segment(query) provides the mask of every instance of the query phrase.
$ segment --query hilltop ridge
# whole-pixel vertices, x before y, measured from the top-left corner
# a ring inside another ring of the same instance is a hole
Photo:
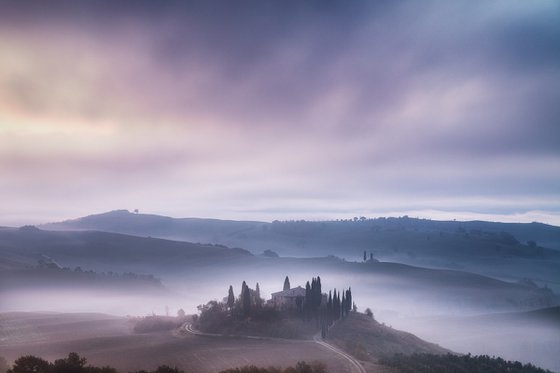
[[[537,223],[514,223],[438,221],[406,217],[396,218],[357,218],[350,220],[328,221],[275,221],[271,223],[266,222],[189,218],[178,219],[164,216],[132,213],[125,210],[116,210],[111,212],[39,226],[44,229],[57,230],[95,230],[139,236],[240,247],[257,254],[269,249],[281,256],[304,257],[316,257],[332,255],[349,260],[360,260],[364,254],[375,259],[432,268],[461,270],[512,281],[531,279],[542,285],[547,284],[555,290],[560,290],[560,276],[557,269],[560,264],[560,227]]]

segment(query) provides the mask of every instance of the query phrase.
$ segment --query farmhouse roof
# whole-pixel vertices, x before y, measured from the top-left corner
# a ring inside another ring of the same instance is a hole
[[[305,296],[305,289],[300,286],[298,286],[298,287],[283,291],[272,293],[272,296],[295,297],[300,296]]]

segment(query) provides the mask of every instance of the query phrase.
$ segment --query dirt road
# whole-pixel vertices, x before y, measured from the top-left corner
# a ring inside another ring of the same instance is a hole
[[[320,333],[319,333],[314,336],[313,340],[298,340],[267,337],[253,336],[237,336],[234,338],[240,338],[261,340],[280,341],[289,341],[292,343],[316,343],[328,350],[337,354],[351,365],[351,372],[358,373],[367,373],[366,371],[359,361],[350,355],[330,344],[322,340]],[[183,327],[189,333],[199,336],[219,337],[222,338],[229,336],[213,333],[206,333],[195,330],[190,323],[186,323]]]
[[[18,357],[29,354],[39,356],[51,361],[68,356],[68,352],[76,352],[87,358],[89,363],[100,366],[111,365],[121,372],[127,372],[141,370],[154,370],[160,365],[176,366],[188,372],[207,373],[215,373],[229,368],[250,365],[265,367],[284,367],[293,366],[300,361],[314,362],[318,361],[326,365],[328,372],[345,373],[357,373],[356,368],[338,354],[311,340],[276,340],[257,337],[253,338],[202,336],[188,332],[174,333],[167,331],[137,334],[131,332],[131,323],[125,318],[118,318],[105,315],[79,314],[20,314],[0,314],[0,354],[7,359],[10,364]]]

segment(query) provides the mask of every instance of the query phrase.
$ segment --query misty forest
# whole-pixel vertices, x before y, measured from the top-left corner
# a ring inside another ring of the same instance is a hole
[[[230,1],[174,0],[0,0],[0,373],[410,373],[421,372],[560,373],[560,5],[556,0],[447,1],[321,0],[234,0]]]

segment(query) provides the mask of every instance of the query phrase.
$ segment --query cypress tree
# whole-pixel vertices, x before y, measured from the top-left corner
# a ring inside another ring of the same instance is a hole
[[[329,293],[327,303],[327,321],[328,325],[331,325],[332,323],[333,302],[332,297],[332,293],[330,290]]]
[[[316,290],[317,286],[316,279],[315,277],[312,278],[311,287],[310,298],[311,310],[313,311],[315,310],[316,302]]]
[[[333,320],[335,321],[340,319],[340,298],[339,293],[336,292],[336,288],[333,293]]]
[[[337,320],[340,320],[341,316],[341,303],[340,292],[338,292],[337,295],[337,305],[336,316]]]
[[[230,285],[228,292],[227,307],[231,310],[233,307],[235,303],[235,298],[232,286]]]
[[[319,308],[321,304],[322,298],[321,280],[319,276],[318,275],[316,282],[316,307]]]
[[[347,315],[352,309],[353,301],[352,299],[351,288],[349,288],[346,292],[346,297],[347,307],[346,306]]]
[[[312,296],[311,287],[309,282],[308,280],[306,284],[305,295],[304,304],[305,316],[307,320],[309,320],[311,308]]]
[[[315,294],[316,284],[316,280],[314,276],[311,281],[310,292],[310,299],[312,306],[314,303]]]
[[[243,314],[245,311],[245,291],[246,283],[247,282],[243,281],[241,287],[241,293],[239,297],[240,304],[239,306]]]
[[[291,288],[290,283],[288,276],[286,276],[283,287],[283,291],[289,290]]]
[[[263,302],[263,301],[260,295],[260,289],[258,281],[256,284],[255,293],[255,302],[257,306],[257,307],[261,307]]]
[[[242,285],[242,289],[241,298],[243,311],[246,317],[250,314],[251,303],[251,299],[249,287],[247,286],[245,281],[243,281]]]

